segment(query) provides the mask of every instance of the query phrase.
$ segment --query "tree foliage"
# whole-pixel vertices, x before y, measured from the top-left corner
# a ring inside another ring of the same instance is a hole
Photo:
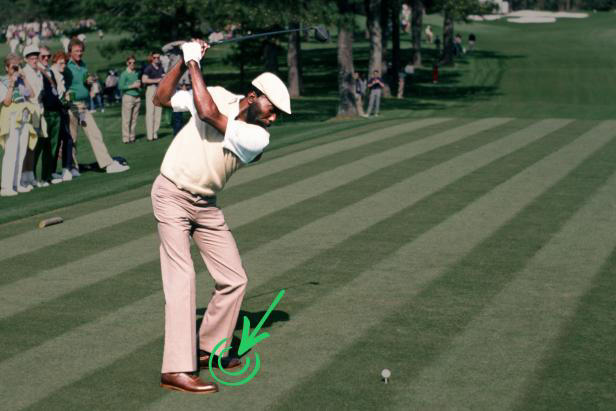
[[[290,22],[300,20],[309,24],[322,21],[331,15],[329,11],[332,7],[327,0],[308,0],[304,1],[286,0],[226,0],[222,2],[218,0],[167,0],[163,2],[147,0],[140,1],[128,0],[87,0],[90,9],[102,27],[129,34],[121,43],[120,47],[127,48],[158,47],[170,41],[194,37],[203,37],[213,30],[220,31],[230,24],[236,25],[239,33],[243,34],[288,26]]]
[[[60,21],[77,18],[85,18],[82,16],[87,16],[85,3],[82,1],[54,0],[0,0],[0,8],[2,11],[0,14],[0,25],[17,24],[36,21],[47,20],[58,20]]]

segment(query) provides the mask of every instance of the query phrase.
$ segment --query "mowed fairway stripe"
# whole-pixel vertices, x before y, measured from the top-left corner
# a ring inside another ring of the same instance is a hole
[[[364,199],[367,192],[375,194],[395,184],[427,170],[437,164],[442,163],[489,143],[505,137],[531,124],[529,120],[516,120],[494,129],[490,129],[460,141],[440,147],[408,160],[403,160],[369,175],[279,211],[266,217],[242,226],[234,234],[241,247],[242,255],[286,234],[300,229],[313,221],[327,216]],[[5,319],[0,319],[0,328],[17,329],[24,323],[39,331],[36,335],[15,333],[0,334],[0,344],[8,347],[0,353],[0,361],[27,350],[70,330],[101,317],[160,290],[158,259],[117,273],[110,277],[44,302]],[[572,140],[568,135],[579,136],[578,126],[568,127],[566,135],[556,134],[537,142],[552,151]],[[193,249],[193,258],[200,272],[197,278],[199,289],[210,289],[212,285],[208,275],[202,275],[199,269],[201,258],[196,249]],[[319,243],[317,232],[312,239],[303,237],[302,254],[310,255],[310,251],[305,249],[313,243]],[[534,157],[538,159],[532,146],[524,148],[532,155],[520,154],[529,165]],[[296,283],[291,272],[286,272],[283,279],[273,286],[279,286],[282,281]],[[84,301],[91,302],[97,309],[83,309]],[[51,328],[46,325],[54,321],[63,325]],[[150,278],[156,276],[152,282],[143,282],[143,278]],[[126,227],[127,231],[132,232],[136,228]],[[248,266],[251,279],[253,274]]]
[[[591,408],[605,410],[612,409],[616,403],[616,393],[612,376],[616,376],[616,357],[613,352],[616,345],[616,312],[614,308],[614,291],[616,287],[616,250],[615,248],[601,270],[594,276],[590,290],[578,300],[574,315],[567,319],[567,323],[561,330],[557,340],[551,344],[548,351],[534,370],[534,375],[526,381],[523,391],[512,408],[519,411],[530,410],[543,410],[554,408],[554,404],[563,404],[563,408],[581,410]]]
[[[51,382],[35,394],[28,394],[28,403],[49,394],[60,387],[77,380],[82,376],[116,360],[126,353],[146,343],[141,332],[134,334],[118,330],[107,330],[107,327],[117,326],[117,317],[132,316],[140,316],[140,326],[152,331],[152,338],[159,337],[162,331],[160,322],[162,295],[153,295],[133,304],[138,312],[132,315],[130,305],[93,323],[83,326],[52,340],[48,341],[35,349],[24,352],[0,364],[0,372],[13,370],[33,364],[46,363],[46,357],[40,353],[63,351],[71,351],[68,347],[76,345],[92,347],[93,352],[103,351],[95,358],[78,358],[75,362],[68,363],[59,361],[44,368],[53,370],[70,377],[63,381]],[[478,149],[468,155],[462,156],[433,168],[421,178],[410,178],[403,184],[397,184],[395,189],[389,189],[365,199],[361,207],[370,212],[366,215],[374,215],[374,205],[381,207],[372,222],[365,225],[374,224],[387,215],[380,213],[394,213],[407,205],[408,197],[420,182],[426,192],[416,196],[427,195],[438,188],[430,188],[434,184],[446,184],[475,169],[491,161],[541,138],[567,124],[568,120],[545,120]],[[357,222],[354,217],[341,220],[339,214],[330,219],[322,226],[313,226],[311,237],[316,232],[344,232],[354,228]],[[27,386],[21,383],[19,373],[12,372],[14,385],[6,388],[7,394],[14,392],[23,397]],[[253,287],[258,286],[277,274],[271,271],[263,276],[253,275],[250,283]],[[109,339],[120,339],[122,351],[112,352],[107,349],[110,343]],[[261,260],[272,253],[267,249],[263,249],[258,258],[256,252],[248,254],[248,261],[254,255],[255,261]],[[277,271],[292,267],[299,263],[285,260],[277,267]],[[143,306],[151,306],[150,315],[142,315]],[[355,215],[355,206],[349,208],[351,214]],[[339,242],[353,232],[340,236]],[[305,255],[303,259],[308,259],[312,255]],[[104,338],[100,339],[99,333],[104,334]],[[38,378],[47,378],[40,374]],[[64,356],[59,352],[58,357]]]
[[[137,239],[155,231],[155,222],[150,213],[94,231],[88,231],[78,236],[59,241],[52,245],[35,251],[26,252],[0,262],[6,269],[4,274],[0,279],[0,286],[32,276],[44,270],[51,270],[74,260],[74,254],[83,258],[106,250],[118,244],[118,233],[122,233],[121,242],[127,242]],[[452,126],[448,121],[413,132],[407,132],[400,135],[339,153],[325,156],[319,160],[299,165],[290,170],[272,175],[256,181],[252,184],[240,185],[225,191],[221,205],[226,209],[225,205],[240,203],[258,196],[273,189],[289,186],[310,176],[317,175],[351,162],[421,139],[429,138]],[[456,145],[453,151],[451,145],[441,146],[441,151],[446,151],[455,155],[455,149],[462,151],[469,146],[483,144],[489,135],[481,133]],[[501,127],[489,130],[494,133],[494,138],[500,137],[507,128]],[[520,120],[508,123],[509,127],[529,122]],[[71,248],[72,253],[57,253],[57,249]],[[400,178],[386,178],[386,184],[391,185]],[[384,173],[396,164],[383,169]],[[439,152],[432,149],[430,153]]]
[[[250,166],[250,172],[238,174],[230,180],[228,187],[244,184],[294,167],[298,165],[320,159],[325,156],[387,139],[401,134],[410,132],[451,120],[451,118],[427,118],[384,128],[366,133],[362,133],[356,136],[333,142],[297,152],[292,153],[263,163]]]
[[[273,131],[275,138],[271,143],[264,160],[250,166],[257,166],[280,157],[335,141],[339,141],[375,130],[380,130],[403,123],[408,123],[412,120],[408,118],[398,118],[389,120],[377,121],[364,121],[320,124],[316,127],[297,126],[285,127],[277,127]],[[0,225],[0,238],[4,239],[24,233],[32,230],[38,220],[56,215],[60,215],[67,218],[73,219],[105,208],[109,208],[147,197],[155,176],[152,172],[148,172],[149,181],[143,181],[139,187],[112,195],[103,195],[72,205],[65,205],[54,210],[48,207],[44,213],[8,223]],[[162,160],[165,151],[157,150],[158,159]],[[469,118],[462,121],[470,121]]]
[[[224,209],[227,221],[235,227],[242,226],[265,216],[372,173],[396,162],[413,157],[446,144],[451,143],[510,121],[509,119],[488,119],[478,121],[437,134],[429,139],[410,143],[339,167],[333,170],[305,179],[290,187],[285,187],[245,201],[234,204]],[[39,303],[100,280],[157,258],[157,235],[153,234],[84,258],[0,287],[0,318],[5,318],[31,307]],[[552,130],[555,124],[557,128],[567,123],[566,120],[554,120],[553,124],[548,122],[548,130]],[[85,271],[79,267],[87,267],[93,271],[74,279],[74,272]],[[511,147],[516,147],[517,140]],[[543,132],[542,126],[537,126]]]
[[[417,200],[412,194],[415,188],[420,192],[416,195],[421,198],[424,190],[432,191],[431,186],[437,174],[446,175],[455,180],[460,174],[459,165],[482,163],[495,157],[494,153],[488,154],[492,150],[482,150],[485,146],[475,151],[475,156],[467,157],[462,161],[456,162],[457,167],[452,165],[455,160],[434,167],[422,178],[408,179],[395,190],[387,190],[357,203],[343,212],[339,212],[303,228],[296,233],[281,238],[274,243],[269,243],[262,249],[244,256],[244,263],[248,267],[254,264],[254,269],[248,268],[251,275],[249,286],[253,285],[259,288],[264,281],[277,280],[267,288],[285,287],[286,273],[293,269],[300,271],[303,267],[308,271],[312,270],[312,260],[318,259],[319,255],[313,256],[313,248],[323,252],[345,240],[345,233],[355,234],[360,230],[376,225],[392,213]],[[520,131],[498,141],[503,151],[511,150],[511,145],[522,144],[522,142],[514,144],[515,140],[524,139],[527,143],[530,138],[523,139],[522,134],[533,135],[544,134],[557,128],[548,121]],[[94,381],[106,375],[105,369],[89,377],[86,381]],[[116,375],[121,374],[122,364],[117,364],[110,373]],[[154,395],[163,395],[161,391],[148,392],[148,399],[152,400]],[[67,387],[60,395],[71,397],[71,387]],[[140,348],[137,352],[140,358],[148,356]],[[306,244],[306,247],[294,247],[289,244]],[[296,293],[296,289],[289,292],[290,299]],[[146,351],[152,350],[149,344],[142,349]],[[491,149],[495,150],[496,143],[490,143]],[[254,293],[250,291],[248,297],[249,301]],[[88,383],[79,383],[78,386],[83,386]],[[299,283],[296,278],[290,281]],[[304,250],[299,253],[299,248]],[[300,281],[306,280],[305,276]],[[356,218],[360,214],[362,218]]]
[[[7,318],[0,320],[0,327],[9,330],[19,329],[22,323],[40,331],[35,334],[8,333],[0,334],[0,344],[7,347],[0,354],[0,361],[27,350],[70,330],[108,314],[122,307],[160,290],[158,258],[124,271],[118,272],[101,280],[33,306]],[[463,140],[443,146],[408,160],[404,160],[337,188],[286,208],[243,226],[234,233],[241,246],[242,254],[261,246],[269,241],[296,230],[313,221],[351,205],[365,197],[365,192],[376,193],[398,182],[424,171],[433,166],[506,136],[530,124],[528,120],[516,120],[494,129],[490,129]],[[111,238],[102,237],[108,244],[99,244],[100,252],[104,252],[106,248],[116,245],[118,225],[98,231],[96,236],[90,235],[83,239],[98,238],[101,233],[110,232],[115,235]],[[143,231],[141,226],[146,223],[137,218],[121,229],[132,235],[125,242],[135,239],[134,231]],[[36,263],[35,254],[20,272],[12,272],[14,278],[27,277],[29,273],[28,267]],[[196,249],[193,249],[193,258],[199,270],[201,258]],[[37,272],[45,268],[45,259],[38,262]],[[83,310],[85,300],[97,308]],[[429,136],[447,127],[430,128]],[[152,233],[155,229],[151,220],[146,225]],[[94,249],[84,253],[84,258],[95,253]],[[213,285],[207,280],[203,286],[208,289]],[[75,278],[83,274],[83,268],[74,274]],[[54,327],[46,326],[51,322],[63,325]],[[155,281],[143,282],[143,278],[151,278]],[[345,158],[341,158],[338,164],[347,162]],[[199,275],[198,280],[210,277]],[[48,271],[61,265],[56,263]],[[405,139],[396,137],[395,142]],[[304,170],[303,175],[311,175]],[[24,264],[18,260],[15,264]],[[355,155],[348,155],[349,160]]]
[[[432,409],[431,404],[400,401],[394,406],[394,395],[408,390],[403,384],[413,372],[402,354],[395,355],[385,354],[392,349],[391,344],[399,345],[392,351],[403,352],[413,341],[404,340],[405,331],[396,329],[397,323],[388,322],[383,330],[384,320],[395,313],[403,314],[409,301],[422,292],[454,264],[489,237],[519,212],[591,155],[597,152],[614,137],[616,122],[603,124],[569,145],[532,166],[396,252],[378,265],[300,313],[289,312],[293,321],[270,332],[272,336],[259,350],[261,357],[273,359],[276,363],[261,369],[259,377],[245,387],[245,398],[251,398],[250,406],[259,409],[274,409],[273,402],[281,408],[292,408],[309,401],[315,408],[325,407],[332,394],[349,401],[353,392],[362,391],[367,395],[345,404],[352,409],[361,408],[359,401],[366,408],[401,409]],[[392,389],[382,390],[378,381],[381,368],[393,368]],[[312,353],[276,360],[278,352],[288,352],[287,346],[302,347],[301,352]],[[445,384],[431,386],[435,396],[449,387]],[[352,385],[339,384],[351,374],[356,382]],[[438,409],[449,409],[465,405],[454,401],[447,407],[434,407]],[[262,401],[257,392],[268,391],[268,397]],[[247,405],[239,401],[235,404],[239,409]],[[387,333],[386,344],[382,342],[382,333]],[[414,324],[402,324],[398,327],[414,327]],[[478,395],[487,387],[474,385],[479,388]],[[323,391],[325,386],[332,386],[332,391]],[[280,397],[274,402],[271,398],[278,393]],[[220,405],[215,398],[212,407]],[[379,357],[376,365],[371,357]],[[161,410],[169,402],[161,402]],[[283,302],[279,308],[286,309]]]
[[[63,224],[49,227],[44,230],[34,230],[0,240],[0,259],[5,259],[21,254],[26,250],[31,252],[41,248],[55,244],[59,238],[64,240],[84,234],[85,231],[89,232],[124,222],[133,218],[151,213],[151,202],[149,198],[144,198],[72,219],[68,219]],[[256,180],[322,157],[386,139],[406,132],[410,132],[447,121],[447,118],[429,118],[405,123],[385,128],[376,132],[361,134],[357,136],[311,148],[250,167],[250,172],[240,172],[230,180],[228,188],[241,184]]]
[[[232,226],[245,224],[248,220],[255,220],[272,213],[272,204],[283,204],[288,207],[357,179],[375,172],[395,163],[412,158],[444,145],[453,143],[460,140],[506,123],[512,120],[508,118],[490,118],[480,120],[439,133],[427,139],[412,142],[339,167],[334,169],[305,179],[291,186],[269,191],[248,201],[225,207],[224,212],[228,222]],[[570,120],[556,120],[561,127]],[[250,212],[245,212],[248,205]]]
[[[524,252],[538,249],[550,239],[552,229],[556,233],[592,194],[607,182],[614,169],[611,159],[616,151],[616,122],[604,122],[581,138],[528,170],[515,186],[507,182],[418,240],[401,254],[407,260],[393,261],[391,266],[384,265],[373,274],[379,283],[372,282],[365,288],[366,296],[358,298],[350,314],[339,316],[332,306],[325,307],[321,316],[327,315],[327,323],[309,324],[324,327],[321,331],[304,327],[301,332],[306,335],[316,332],[326,337],[321,343],[326,348],[347,344],[342,350],[327,351],[323,362],[304,364],[295,358],[294,365],[298,371],[314,365],[315,373],[282,398],[280,403],[289,406],[311,400],[315,409],[325,405],[325,398],[333,393],[318,390],[336,385],[338,397],[345,398],[348,408],[360,407],[351,393],[355,390],[367,394],[362,399],[366,407],[394,408],[395,395],[408,392],[408,385],[402,384],[383,390],[372,381],[381,369],[388,366],[396,370],[397,380],[407,384],[445,350],[451,346],[453,337],[461,331],[476,307],[488,306],[490,291],[501,291],[516,270],[507,270],[510,265],[521,267],[534,256]],[[543,221],[547,226],[543,232],[535,222],[540,216],[532,218],[545,202],[558,204],[579,183],[584,178],[586,183],[567,204],[553,214]],[[501,260],[506,247],[521,247],[524,254],[514,261]],[[335,383],[352,373],[356,382],[352,388]],[[351,324],[351,328],[337,332],[326,324]],[[413,409],[430,409],[429,404],[407,403],[405,407]],[[534,238],[514,237],[532,229],[538,233]],[[283,368],[282,372],[291,381],[300,378]],[[367,298],[370,290],[378,290],[379,297]],[[304,343],[303,351],[319,350]],[[358,327],[365,331],[353,342]],[[443,386],[433,385],[435,392],[442,390]],[[292,346],[297,343],[291,339],[284,342]],[[268,381],[271,387],[278,385],[277,381]],[[339,301],[348,300],[339,294]],[[303,323],[295,316],[298,325]],[[367,321],[373,325],[364,327]]]
[[[401,407],[408,403],[424,404],[437,409],[444,409],[456,404],[468,409],[510,409],[528,380],[532,378],[539,362],[559,333],[563,325],[575,310],[579,298],[587,292],[595,275],[616,245],[616,175],[612,177],[590,200],[539,252],[505,289],[501,291],[484,311],[468,325],[464,333],[456,337],[451,344],[451,349],[439,357],[438,361],[427,369],[396,397],[395,405]],[[444,391],[435,387],[448,387]]]

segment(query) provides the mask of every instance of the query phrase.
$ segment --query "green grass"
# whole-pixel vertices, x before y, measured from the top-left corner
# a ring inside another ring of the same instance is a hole
[[[237,173],[219,199],[239,246],[250,281],[241,312],[255,325],[280,289],[288,290],[264,328],[272,336],[257,346],[263,366],[255,380],[241,387],[224,387],[214,396],[192,396],[158,388],[163,333],[163,303],[155,224],[148,199],[149,190],[171,137],[166,123],[159,141],[147,143],[140,123],[137,145],[121,145],[118,106],[96,114],[111,153],[129,158],[131,171],[113,176],[90,172],[71,182],[0,201],[0,394],[5,409],[348,409],[614,409],[615,343],[614,312],[616,241],[613,199],[616,194],[616,126],[612,99],[616,91],[613,76],[614,14],[598,13],[585,20],[560,21],[552,25],[516,25],[500,22],[456,26],[456,31],[477,33],[478,49],[441,71],[441,82],[432,85],[429,68],[435,53],[426,46],[422,67],[403,100],[385,99],[379,119],[336,121],[335,45],[306,45],[306,96],[293,101],[294,113],[272,129],[272,143],[262,161]],[[226,48],[214,52],[206,79],[238,87],[237,71],[223,61]],[[202,317],[213,285],[197,251],[192,250],[197,272],[197,313]],[[122,63],[123,57],[102,58],[94,38],[85,55],[89,66],[98,72]],[[355,45],[356,66],[365,67],[369,45],[358,35]],[[61,214],[66,223],[42,230],[34,229],[38,219]],[[79,147],[82,162],[94,161],[87,142]],[[379,381],[382,368],[392,369],[390,385]],[[409,38],[403,38],[403,56],[409,58]],[[426,17],[436,33],[440,19]]]

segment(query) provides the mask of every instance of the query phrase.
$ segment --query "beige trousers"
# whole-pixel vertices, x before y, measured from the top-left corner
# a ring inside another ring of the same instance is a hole
[[[196,292],[195,287],[195,272],[190,252],[190,237],[192,237],[215,283],[215,289],[206,311],[199,333],[199,348],[209,352],[224,338],[229,339],[217,352],[230,344],[247,284],[247,279],[234,238],[225,221],[222,211],[215,206],[215,200],[203,198],[179,189],[168,179],[160,174],[155,181],[151,193],[154,215],[158,223],[162,279],[165,299],[165,331],[162,373],[175,372],[189,372],[197,370]]]
[[[71,105],[69,112],[69,120],[70,132],[74,142],[77,143],[78,127],[82,127],[89,141],[98,164],[100,168],[104,168],[111,164],[113,160],[112,159],[103,140],[103,136],[92,115],[88,110],[85,102],[76,102]]]
[[[136,127],[140,106],[141,98],[124,94],[122,97],[122,141],[126,143],[135,141],[136,131]]]
[[[162,111],[162,107],[158,107],[154,105],[153,100],[155,94],[157,89],[157,85],[149,85],[146,89],[146,125],[147,139],[151,141],[158,138],[157,134],[160,127]]]

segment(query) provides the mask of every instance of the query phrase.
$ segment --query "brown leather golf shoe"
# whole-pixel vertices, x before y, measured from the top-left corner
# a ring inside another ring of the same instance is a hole
[[[198,394],[209,394],[218,392],[218,386],[212,382],[205,382],[195,375],[181,372],[182,373],[165,373],[161,374],[161,381],[160,386],[167,389]]]
[[[238,368],[242,366],[242,362],[240,358],[234,357],[222,357],[221,361],[223,369],[228,370],[233,370]],[[199,350],[199,363],[201,368],[204,369],[209,367],[209,361],[211,354],[205,351]],[[217,356],[214,356],[212,363],[213,368],[219,368],[218,364],[218,360]]]

